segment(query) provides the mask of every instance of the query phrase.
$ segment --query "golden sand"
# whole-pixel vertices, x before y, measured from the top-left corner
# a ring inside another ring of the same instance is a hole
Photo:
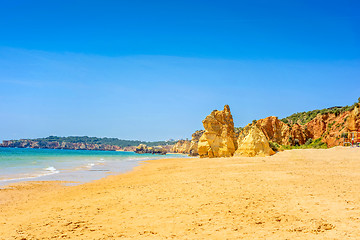
[[[327,150],[295,150],[282,152],[270,157],[253,158],[187,159],[168,159],[151,161],[126,174],[114,176],[78,186],[64,186],[57,182],[29,183],[16,184],[14,187],[0,190],[0,239],[50,239],[54,238],[73,239],[342,239],[360,239],[360,149],[338,147]]]

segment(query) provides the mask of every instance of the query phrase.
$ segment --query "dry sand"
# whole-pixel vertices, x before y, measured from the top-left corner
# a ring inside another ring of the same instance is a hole
[[[173,159],[157,160],[146,163],[129,173],[110,177],[78,186],[65,187],[59,183],[50,182],[40,183],[23,183],[12,188],[0,190],[0,239],[50,239],[54,238],[75,239],[342,239],[360,239],[360,149],[338,147],[327,150],[295,150],[282,152],[270,157],[259,158]]]

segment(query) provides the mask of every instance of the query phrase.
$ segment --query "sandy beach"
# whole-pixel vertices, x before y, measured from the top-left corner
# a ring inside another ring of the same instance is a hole
[[[153,160],[145,163],[128,173],[109,177],[77,186],[66,186],[58,182],[30,182],[18,184],[0,190],[0,239],[189,239],[360,239],[360,149],[338,147],[325,150],[295,150],[280,152],[270,157],[202,159],[198,158]]]

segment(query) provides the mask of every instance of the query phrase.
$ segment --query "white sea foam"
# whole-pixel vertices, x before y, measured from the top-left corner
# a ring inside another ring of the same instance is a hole
[[[54,174],[55,173],[59,173],[59,172],[56,168],[51,166],[51,167],[44,168],[44,170],[49,171],[49,172]]]
[[[88,170],[95,166],[95,165],[99,165],[99,163],[89,163],[79,166],[76,167],[70,170],[74,171],[77,171]]]
[[[37,178],[40,177],[47,176],[59,173],[61,171],[58,171],[55,167],[49,166],[51,167],[44,168],[43,171],[42,171],[38,173],[20,174],[20,175],[10,177],[10,176],[7,178],[0,179],[0,182],[13,181]]]
[[[97,164],[94,163],[90,163],[86,165],[88,166],[86,167],[91,168]]]

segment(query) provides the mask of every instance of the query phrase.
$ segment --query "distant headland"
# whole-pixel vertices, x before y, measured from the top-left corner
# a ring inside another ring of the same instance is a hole
[[[150,146],[171,146],[175,144],[175,140],[163,141],[158,141],[150,142],[134,140],[123,140],[116,138],[102,138],[83,136],[72,136],[66,137],[50,136],[45,138],[30,139],[10,140],[4,140],[0,147],[23,148],[32,148],[55,149],[87,150],[114,151],[135,151],[136,146],[143,144]]]

